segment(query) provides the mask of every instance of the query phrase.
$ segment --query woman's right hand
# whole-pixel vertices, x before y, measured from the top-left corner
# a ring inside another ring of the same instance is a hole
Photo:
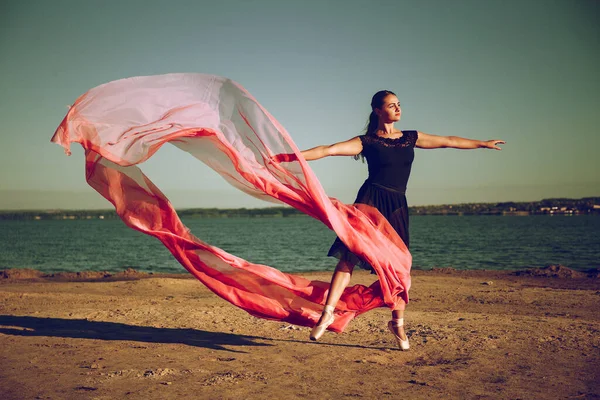
[[[288,153],[286,154],[278,154],[271,157],[271,161],[279,163],[284,162],[291,162],[299,160],[295,153]]]

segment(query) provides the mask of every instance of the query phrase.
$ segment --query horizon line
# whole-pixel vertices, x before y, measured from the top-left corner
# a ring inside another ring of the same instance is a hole
[[[600,195],[596,196],[589,196],[577,198],[563,197],[558,197],[544,198],[540,200],[524,201],[508,201],[486,202],[471,202],[449,203],[418,205],[410,205],[409,208],[427,207],[436,206],[482,204],[486,205],[508,203],[530,203],[557,200],[570,200],[574,201],[588,199],[596,199],[600,200]],[[32,208],[28,209],[0,209],[0,213],[11,212],[36,212],[79,211],[115,211],[115,208]],[[293,209],[293,207],[286,205],[273,205],[275,206],[255,207],[189,207],[173,208],[177,211],[202,209],[229,210],[254,209],[285,208]]]

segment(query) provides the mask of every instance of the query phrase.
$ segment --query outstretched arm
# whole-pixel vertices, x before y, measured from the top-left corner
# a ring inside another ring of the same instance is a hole
[[[301,152],[304,157],[307,161],[314,160],[330,156],[353,156],[359,154],[362,150],[362,143],[359,137],[355,137],[349,140],[329,145],[322,145]]]
[[[320,159],[329,156],[351,156],[359,154],[362,150],[362,143],[359,137],[355,137],[349,140],[329,145],[322,145],[301,152],[302,156],[308,161]],[[273,160],[277,162],[289,162],[297,160],[296,154],[292,153],[290,154],[279,154],[273,157]]]
[[[418,139],[416,143],[416,147],[426,149],[446,148],[467,149],[487,148],[491,149],[502,150],[497,144],[505,144],[505,141],[499,140],[494,140],[482,141],[463,138],[455,136],[440,136],[428,134],[418,131]]]

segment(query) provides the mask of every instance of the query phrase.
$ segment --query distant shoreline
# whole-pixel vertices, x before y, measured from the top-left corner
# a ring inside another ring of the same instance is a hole
[[[414,215],[435,215],[458,216],[484,215],[519,216],[542,215],[583,215],[600,214],[600,197],[589,197],[579,199],[557,198],[531,202],[472,203],[419,206],[409,206],[409,214]],[[219,218],[242,217],[271,217],[276,218],[305,216],[302,212],[290,207],[268,207],[264,208],[186,208],[177,210],[179,216],[183,218]],[[86,219],[114,219],[119,218],[114,209],[82,210],[0,210],[0,220],[63,220]]]

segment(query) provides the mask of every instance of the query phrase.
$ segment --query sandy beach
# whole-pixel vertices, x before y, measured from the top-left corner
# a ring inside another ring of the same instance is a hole
[[[0,274],[0,399],[255,399],[274,398],[297,399],[379,398],[434,399],[600,399],[600,279],[564,269],[540,271],[518,275],[514,272],[464,271],[448,270],[414,271],[410,303],[405,317],[412,348],[409,352],[399,352],[386,326],[390,312],[381,308],[355,319],[343,334],[327,332],[318,343],[308,341],[309,329],[257,319],[217,297],[189,275],[148,275],[132,271],[110,276],[99,273],[63,274],[43,278],[41,273],[9,270]],[[357,270],[352,283],[372,283],[374,276]],[[330,280],[330,273],[311,273],[310,279]]]

